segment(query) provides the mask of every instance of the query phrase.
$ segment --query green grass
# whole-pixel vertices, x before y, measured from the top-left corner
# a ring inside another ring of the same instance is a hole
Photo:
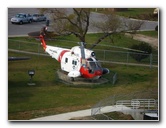
[[[56,70],[60,69],[60,64],[56,60],[49,57],[34,55],[9,52],[8,56],[21,56],[31,57],[31,60],[21,61],[12,61],[8,62],[8,120],[25,120],[37,117],[56,114],[78,110],[90,108],[95,104],[102,99],[112,95],[117,95],[122,93],[127,94],[134,91],[139,91],[151,89],[158,89],[158,72],[157,68],[139,67],[129,66],[123,65],[107,64],[103,64],[103,67],[109,68],[111,72],[116,72],[118,75],[118,80],[114,86],[111,82],[106,84],[97,86],[83,87],[78,87],[68,86],[60,82],[56,74]],[[44,53],[41,47],[39,42],[34,39],[27,37],[16,37],[14,38],[9,38],[8,48],[36,52]],[[141,43],[123,35],[113,35],[114,42],[111,42],[108,37],[100,43],[107,46],[97,46],[96,49],[101,49],[118,50],[107,45],[110,45],[125,47],[129,47],[135,43]],[[58,37],[55,41],[47,41],[47,44],[52,45],[57,45],[63,47],[69,46],[70,47],[75,46],[78,40],[75,36],[71,35],[71,36]],[[35,74],[32,80],[37,84],[34,86],[28,86],[29,79],[28,70],[35,69]],[[102,34],[88,34],[86,38],[88,44],[92,43]],[[121,56],[121,58],[115,55],[111,57],[121,59],[126,57]],[[104,78],[110,79],[110,75],[105,75]],[[102,54],[98,53],[97,55],[99,58]]]
[[[129,51],[124,49],[126,48],[130,48],[132,45],[142,43],[139,41],[131,39],[133,38],[128,37],[123,34],[115,34],[111,36],[112,40],[110,40],[110,37],[109,37],[105,39],[98,45],[93,49],[95,51],[96,55],[99,60],[116,61],[118,62],[137,63],[127,52]],[[15,49],[27,51],[41,53],[43,53],[43,50],[40,44],[40,41],[33,38],[25,37],[16,37],[12,38],[9,38],[9,43],[8,48],[13,49]],[[78,45],[77,42],[79,42],[77,38],[73,35],[69,35],[71,36],[66,36],[58,37],[54,40],[47,40],[47,44],[50,45],[68,48]],[[99,34],[87,34],[86,37],[87,48],[90,48],[92,45],[98,38],[98,37],[102,36],[102,33],[97,33]],[[154,49],[152,51],[153,56],[153,60],[157,62],[153,62],[153,65],[156,65],[157,63],[158,58],[157,57],[158,53],[159,52]],[[143,59],[141,63],[144,64],[150,64],[150,57],[146,57],[148,58]],[[102,51],[104,50],[110,50],[108,51]],[[146,32],[149,33],[154,33],[152,32]],[[154,35],[157,33],[153,34]]]
[[[128,8],[128,10],[124,11],[118,11],[114,12],[115,14],[126,17],[131,18],[146,20],[153,20],[157,21],[158,19],[158,18],[153,16],[153,12],[155,8]],[[102,13],[109,13],[109,10],[107,8],[103,9],[104,8],[99,8],[98,7],[97,12]],[[92,9],[92,11],[96,12],[96,9]],[[111,14],[111,11],[110,12]]]
[[[142,43],[139,41],[131,39],[133,38],[128,37],[123,34],[113,34],[110,40],[110,37],[105,38],[105,39],[98,44],[94,49],[114,50],[118,51],[116,50],[123,51],[127,51],[117,47],[121,47],[130,48],[132,45]],[[9,43],[8,48],[14,49],[18,49],[22,50],[39,52],[43,52],[43,50],[40,45],[40,41],[33,39],[35,38],[23,37],[18,37],[20,38],[15,37],[11,37],[10,39],[9,37]],[[53,41],[48,40],[46,41],[48,45],[58,46],[62,47],[66,47],[70,48],[79,44],[76,43],[79,42],[78,37],[77,39],[74,35],[70,35],[68,36],[57,37],[55,40],[51,40]],[[99,34],[87,34],[86,37],[87,48],[90,48],[101,35],[102,37],[102,33],[97,33]],[[152,35],[157,35],[157,33],[156,33]],[[153,52],[157,53],[156,51]],[[146,33],[145,31],[144,33]],[[151,33],[153,33],[152,31]],[[116,47],[118,48],[115,48]]]
[[[138,15],[145,14],[153,14],[153,12],[155,8],[128,8],[128,10],[126,11],[121,11],[115,12],[118,14],[122,16],[129,17],[137,17]]]
[[[141,34],[148,36],[156,38],[158,38],[158,31],[141,31],[136,33]]]
[[[106,64],[102,66],[107,67],[113,72],[118,72],[118,82],[114,85],[108,83],[104,85],[100,85],[95,87],[89,86],[91,87],[70,87],[60,82],[55,74],[56,70],[60,68],[60,66],[58,62],[50,57],[39,56],[35,55],[30,55],[17,53],[9,52],[9,56],[28,56],[32,58],[30,60],[22,61],[13,61],[8,63],[8,111],[10,120],[24,120],[42,116],[50,115],[55,114],[77,110],[83,109],[90,108],[96,103],[102,99],[107,97],[111,95],[115,95],[123,93],[123,94],[127,94],[133,91],[138,91],[151,89],[155,88],[156,90],[158,87],[158,72],[156,68],[152,69],[148,68],[127,66],[122,66]],[[30,69],[35,69],[35,75],[33,79],[36,84],[35,86],[28,86],[27,84],[29,80],[28,71]],[[105,77],[110,78],[107,74]]]

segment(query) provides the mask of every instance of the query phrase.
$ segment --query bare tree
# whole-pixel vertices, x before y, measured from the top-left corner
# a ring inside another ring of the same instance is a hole
[[[116,33],[120,32],[120,30],[122,27],[122,22],[118,16],[112,13],[113,14],[108,14],[102,15],[102,17],[100,18],[104,19],[103,22],[95,22],[93,23],[94,27],[95,27],[102,31],[102,33],[103,33],[101,37],[99,37],[97,41],[92,45],[91,49],[93,48],[103,40],[109,36],[110,36]]]
[[[142,20],[133,20],[135,19],[132,20],[124,21],[124,24],[128,31],[129,32],[135,34],[141,27],[144,23],[144,21]]]
[[[86,42],[86,40],[85,38],[88,31],[89,26],[90,22],[90,9],[88,8],[74,8],[69,10],[60,8],[44,8],[39,10],[43,13],[49,13],[50,17],[51,16],[53,23],[53,27],[56,33],[60,34],[58,35],[72,34],[76,36],[82,42]],[[95,27],[101,31],[103,32],[102,36],[97,39],[92,46],[91,49],[93,48],[103,40],[108,37],[110,37],[114,35],[114,34],[126,32],[130,30],[130,31],[134,32],[137,30],[139,30],[143,23],[144,22],[133,20],[127,20],[114,14],[113,12],[108,12],[110,13],[104,14],[101,17],[103,20],[99,22],[95,21],[94,23],[93,21],[93,27]]]
[[[64,9],[50,8],[48,9],[40,9],[41,12],[46,12],[50,14],[53,21],[53,27],[56,33],[61,34],[59,35],[69,34],[73,34],[81,40],[79,41],[85,42],[85,37],[87,33],[89,25],[90,9],[86,8],[88,9],[83,8],[85,9],[79,8],[75,9],[75,8],[72,9],[72,13],[66,11],[68,10]]]

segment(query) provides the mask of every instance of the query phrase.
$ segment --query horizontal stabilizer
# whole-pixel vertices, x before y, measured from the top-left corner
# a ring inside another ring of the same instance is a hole
[[[8,61],[12,61],[25,60],[29,60],[31,58],[29,57],[8,57]]]

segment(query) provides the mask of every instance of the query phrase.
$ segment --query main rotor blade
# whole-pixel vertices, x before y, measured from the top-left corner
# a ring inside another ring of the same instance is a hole
[[[81,56],[82,60],[82,64],[85,65],[86,65],[85,54],[84,45],[86,44],[83,42],[79,42],[80,46]]]
[[[134,49],[123,47],[118,46],[106,45],[98,44],[96,45],[109,47],[115,48],[127,50],[133,51],[137,52],[146,53],[148,52],[145,51]]]
[[[12,61],[25,60],[29,60],[31,58],[29,57],[8,57],[8,61]]]
[[[81,54],[82,59],[85,59],[85,53],[84,46],[84,42],[79,42],[80,46]]]

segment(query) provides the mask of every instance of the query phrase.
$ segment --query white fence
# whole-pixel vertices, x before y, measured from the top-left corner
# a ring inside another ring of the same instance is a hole
[[[141,120],[143,119],[143,115],[141,115],[141,113],[150,112],[150,111],[154,111],[158,114],[159,112],[158,107],[159,109],[158,99],[159,99],[157,91],[144,91],[142,92],[134,92],[130,94],[126,95],[114,95],[102,100],[92,107],[91,111],[91,115],[94,119],[99,120],[110,120],[114,119],[106,114],[107,113],[118,111],[120,111],[126,114],[131,114],[134,118],[135,119]]]
[[[118,107],[120,105],[124,105],[122,106],[128,107],[132,109],[149,109],[147,110],[154,109],[158,109],[157,106],[158,108],[157,103],[158,105],[158,100],[152,99],[134,99],[130,100],[122,100],[116,101],[116,106]]]

